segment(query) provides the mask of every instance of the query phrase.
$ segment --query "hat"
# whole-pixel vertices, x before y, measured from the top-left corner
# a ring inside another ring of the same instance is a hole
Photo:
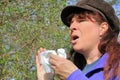
[[[108,3],[103,0],[81,0],[75,5],[68,6],[63,9],[61,14],[61,18],[64,24],[68,26],[69,28],[70,24],[67,23],[67,19],[66,19],[70,14],[75,12],[78,11],[82,11],[83,9],[93,11],[95,11],[99,13],[106,19],[110,26],[113,31],[118,34],[120,29],[120,23],[118,18],[115,13],[114,8]]]

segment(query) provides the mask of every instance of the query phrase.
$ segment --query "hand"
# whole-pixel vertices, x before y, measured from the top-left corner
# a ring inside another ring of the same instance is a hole
[[[51,54],[50,57],[50,62],[52,66],[52,67],[55,71],[55,75],[56,73],[61,79],[65,80],[71,73],[77,69],[78,69],[72,62],[64,58],[60,57],[57,55],[55,55]]]
[[[45,80],[45,74],[46,74],[42,65],[40,61],[40,57],[39,57],[41,52],[45,51],[45,49],[44,48],[40,48],[38,51],[37,55],[36,56],[36,61],[37,73],[38,80]]]
[[[54,74],[52,73],[46,73],[44,69],[42,64],[41,63],[40,58],[40,54],[47,49],[43,48],[40,48],[38,51],[37,55],[36,56],[36,60],[37,74],[38,80],[53,80],[54,76]]]

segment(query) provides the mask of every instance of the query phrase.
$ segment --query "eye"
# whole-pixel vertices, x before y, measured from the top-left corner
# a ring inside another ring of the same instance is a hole
[[[71,25],[74,21],[72,20],[68,23]]]
[[[71,20],[70,23],[71,24],[75,21]]]
[[[81,22],[87,21],[84,19],[78,19],[77,21],[80,23]]]

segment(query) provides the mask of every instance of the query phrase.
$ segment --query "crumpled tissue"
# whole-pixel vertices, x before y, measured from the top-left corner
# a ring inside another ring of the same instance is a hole
[[[65,58],[67,57],[65,50],[62,48],[58,49],[57,50],[57,54],[55,50],[47,50],[41,53],[40,55],[40,59],[41,63],[43,66],[46,73],[54,73],[54,71],[51,67],[51,63],[50,65],[49,60],[50,54],[58,55],[59,56]]]

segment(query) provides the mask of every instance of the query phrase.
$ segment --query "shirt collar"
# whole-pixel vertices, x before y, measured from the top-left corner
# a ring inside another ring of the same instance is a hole
[[[108,57],[108,53],[104,53],[104,55],[102,55],[98,62],[98,64],[97,62],[94,68],[95,69],[100,68],[104,68],[105,65]]]

